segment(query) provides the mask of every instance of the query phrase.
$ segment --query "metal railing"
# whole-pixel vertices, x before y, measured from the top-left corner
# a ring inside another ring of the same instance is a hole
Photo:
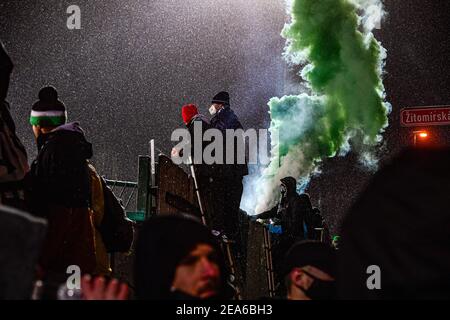
[[[105,179],[107,184],[118,198],[121,199],[127,215],[129,219],[140,222],[144,221],[152,215],[152,202],[154,202],[154,198],[150,191],[156,186],[154,186],[155,182],[156,166],[154,146],[154,142],[153,139],[150,143],[150,156],[139,156],[138,165],[138,182],[115,180]]]

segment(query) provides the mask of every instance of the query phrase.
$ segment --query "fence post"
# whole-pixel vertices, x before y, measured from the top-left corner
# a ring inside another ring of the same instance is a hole
[[[151,138],[150,143],[150,185],[149,206],[149,210],[151,215],[155,215],[157,214],[156,203],[156,192],[157,188],[156,183],[156,172],[157,160],[157,156],[155,153],[155,140]]]
[[[150,207],[149,203],[150,195],[150,157],[146,156],[139,156],[138,169],[138,184],[137,207],[137,212],[144,212],[146,220],[150,217]]]

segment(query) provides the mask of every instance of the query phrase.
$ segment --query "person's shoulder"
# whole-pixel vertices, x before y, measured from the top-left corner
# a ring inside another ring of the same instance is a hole
[[[46,145],[64,145],[73,143],[73,142],[81,139],[82,137],[76,132],[65,131],[61,130],[62,131],[55,131],[48,134],[47,135],[45,139]]]
[[[310,203],[309,197],[304,194],[300,194],[296,193],[295,198],[296,202],[300,205],[304,206],[309,207],[309,203]]]
[[[85,136],[81,133],[76,131],[69,131],[61,130],[50,133],[46,138],[43,145],[44,152],[53,153],[55,152],[62,155],[67,154],[79,154],[83,155],[87,160],[92,156],[92,144],[86,140]]]
[[[231,107],[228,107],[224,109],[225,113],[229,116],[237,119],[237,116],[235,112]]]
[[[227,119],[234,127],[238,128],[242,127],[241,123],[239,121],[238,117],[234,111],[229,106],[226,110],[226,114],[225,115]]]

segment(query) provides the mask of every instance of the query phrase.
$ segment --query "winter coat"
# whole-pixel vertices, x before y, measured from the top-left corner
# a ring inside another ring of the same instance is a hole
[[[308,217],[312,211],[312,206],[309,197],[304,194],[298,195],[296,191],[295,179],[292,185],[289,180],[282,181],[287,185],[287,192],[285,198],[281,201],[281,206],[285,207],[285,210],[282,210],[280,215],[278,214],[279,204],[270,210],[256,216],[257,219],[262,219],[277,218],[281,220],[281,225],[283,234],[282,238],[289,238],[296,241],[304,240],[306,237],[304,227]]]
[[[7,95],[10,77],[13,67],[12,62],[0,42],[0,203],[16,207],[26,211],[25,198],[23,179],[29,170],[27,155],[25,148],[16,134],[16,127],[10,112],[9,105],[5,100]]]
[[[13,191],[10,189],[21,189],[21,182],[29,170],[27,155],[25,148],[16,134],[16,130],[14,122],[10,113],[9,106],[6,102],[0,102],[0,185],[0,191]],[[17,184],[17,187],[12,186]]]
[[[203,141],[203,136],[206,131],[211,128],[211,126],[207,118],[202,115],[198,114],[193,118],[187,126],[191,139],[191,153],[192,159],[194,162],[195,139],[194,133],[195,131],[195,124],[200,122],[202,126],[201,137],[198,137],[199,141],[202,141],[202,148],[201,146],[202,154],[202,161],[203,159],[203,152],[206,147],[210,142]],[[208,181],[210,177],[214,176],[214,171],[216,166],[212,165],[206,165],[203,160],[201,164],[195,164],[194,167],[196,172],[197,178],[203,181]]]
[[[3,45],[0,41],[0,102],[3,102],[6,98],[8,90],[10,78],[10,75],[13,69],[13,63],[7,53],[3,46]]]
[[[232,177],[241,178],[244,176],[248,175],[247,160],[245,164],[238,164],[237,161],[238,158],[237,155],[238,148],[237,139],[241,139],[244,140],[244,137],[235,138],[234,145],[234,164],[226,164],[226,130],[231,129],[235,130],[242,129],[243,131],[243,126],[242,126],[233,110],[228,106],[226,106],[217,113],[211,120],[211,124],[212,128],[218,129],[222,132],[224,139],[223,138],[224,144],[224,156],[223,161],[224,165],[220,167],[222,167],[224,177]]]
[[[82,130],[77,123],[70,123],[59,127],[49,133],[40,135],[37,142],[39,152],[37,158],[32,164],[31,173],[33,184],[33,192],[34,208],[38,211],[44,211],[35,213],[45,216],[45,206],[48,202],[71,208],[84,208],[89,207],[90,197],[90,177],[86,159],[92,158],[92,147],[90,143],[86,141]]]
[[[68,265],[78,265],[83,273],[94,273],[96,264],[94,230],[92,212],[89,208],[90,202],[90,176],[86,160],[92,156],[92,149],[91,144],[87,142],[81,129],[77,123],[70,123],[59,127],[47,134],[40,135],[38,139],[39,154],[32,165],[30,176],[32,183],[32,205],[33,213],[46,218],[49,224],[48,232],[41,259],[41,266],[47,274],[58,274],[65,273]]]

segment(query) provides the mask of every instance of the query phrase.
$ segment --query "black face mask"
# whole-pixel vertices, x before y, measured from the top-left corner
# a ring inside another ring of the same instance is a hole
[[[308,290],[301,288],[309,298],[313,300],[332,300],[336,298],[336,286],[335,281],[324,281],[313,276],[306,272],[304,272],[314,279],[313,283],[311,285]]]

